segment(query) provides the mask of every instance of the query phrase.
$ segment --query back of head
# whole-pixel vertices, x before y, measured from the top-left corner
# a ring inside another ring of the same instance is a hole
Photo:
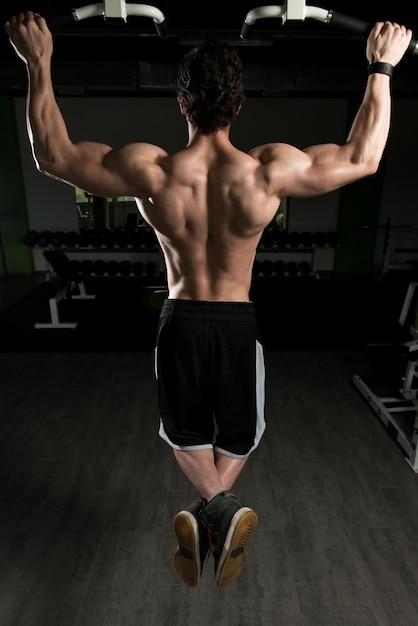
[[[229,126],[234,121],[245,98],[242,74],[242,64],[235,48],[226,43],[212,40],[207,40],[187,53],[180,64],[177,77],[177,96],[187,118],[201,133],[208,134]]]

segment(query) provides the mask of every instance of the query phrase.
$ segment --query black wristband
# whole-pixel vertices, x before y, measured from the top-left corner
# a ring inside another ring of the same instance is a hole
[[[369,76],[374,73],[380,73],[385,74],[391,77],[393,76],[393,72],[394,66],[388,63],[382,62],[377,62],[370,64],[367,69],[368,73]]]

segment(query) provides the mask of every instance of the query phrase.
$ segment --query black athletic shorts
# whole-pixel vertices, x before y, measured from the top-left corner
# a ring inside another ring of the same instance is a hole
[[[155,363],[160,413],[160,436],[176,450],[195,450],[213,448],[221,453],[234,458],[247,457],[257,446],[265,429],[264,410],[264,360],[263,349],[259,340],[253,302],[212,302],[168,299],[164,302],[158,325],[155,355]]]

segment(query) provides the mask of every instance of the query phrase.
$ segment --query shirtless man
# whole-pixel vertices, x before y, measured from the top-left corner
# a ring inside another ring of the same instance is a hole
[[[156,366],[161,419],[160,434],[171,446],[181,468],[201,497],[174,517],[174,530],[178,543],[174,563],[181,578],[190,586],[196,586],[210,543],[214,553],[216,582],[221,588],[236,579],[246,564],[246,546],[257,524],[256,512],[242,505],[230,490],[264,432],[264,376],[262,348],[258,340],[253,305],[249,300],[253,263],[262,231],[271,222],[283,197],[304,197],[322,195],[377,171],[387,141],[391,112],[390,71],[402,58],[412,37],[410,29],[388,22],[375,24],[368,39],[366,53],[370,66],[364,97],[344,145],[321,144],[302,151],[287,144],[271,143],[244,153],[230,143],[229,130],[244,101],[241,63],[233,47],[207,42],[188,53],[180,64],[177,88],[178,103],[188,125],[188,144],[171,155],[158,146],[137,142],[118,148],[91,142],[72,143],[54,96],[50,67],[54,43],[46,22],[40,15],[29,12],[12,17],[5,25],[8,37],[28,69],[28,132],[38,170],[52,177],[102,197],[135,196],[143,218],[154,228],[165,258],[169,296],[164,304],[157,333]]]

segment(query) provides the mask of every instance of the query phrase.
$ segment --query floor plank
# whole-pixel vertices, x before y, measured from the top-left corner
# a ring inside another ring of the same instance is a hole
[[[350,382],[354,370],[367,372],[364,354],[353,350],[325,351],[267,351],[266,434],[233,488],[242,501],[257,512],[259,523],[248,549],[248,564],[236,582],[224,589],[216,588],[213,558],[206,562],[200,583],[194,590],[185,586],[172,565],[176,545],[171,518],[197,495],[178,467],[168,446],[158,437],[158,415],[152,352],[49,353],[0,353],[0,624],[6,626],[171,626],[187,624],[225,626],[389,626],[418,624],[418,525],[418,477]]]

